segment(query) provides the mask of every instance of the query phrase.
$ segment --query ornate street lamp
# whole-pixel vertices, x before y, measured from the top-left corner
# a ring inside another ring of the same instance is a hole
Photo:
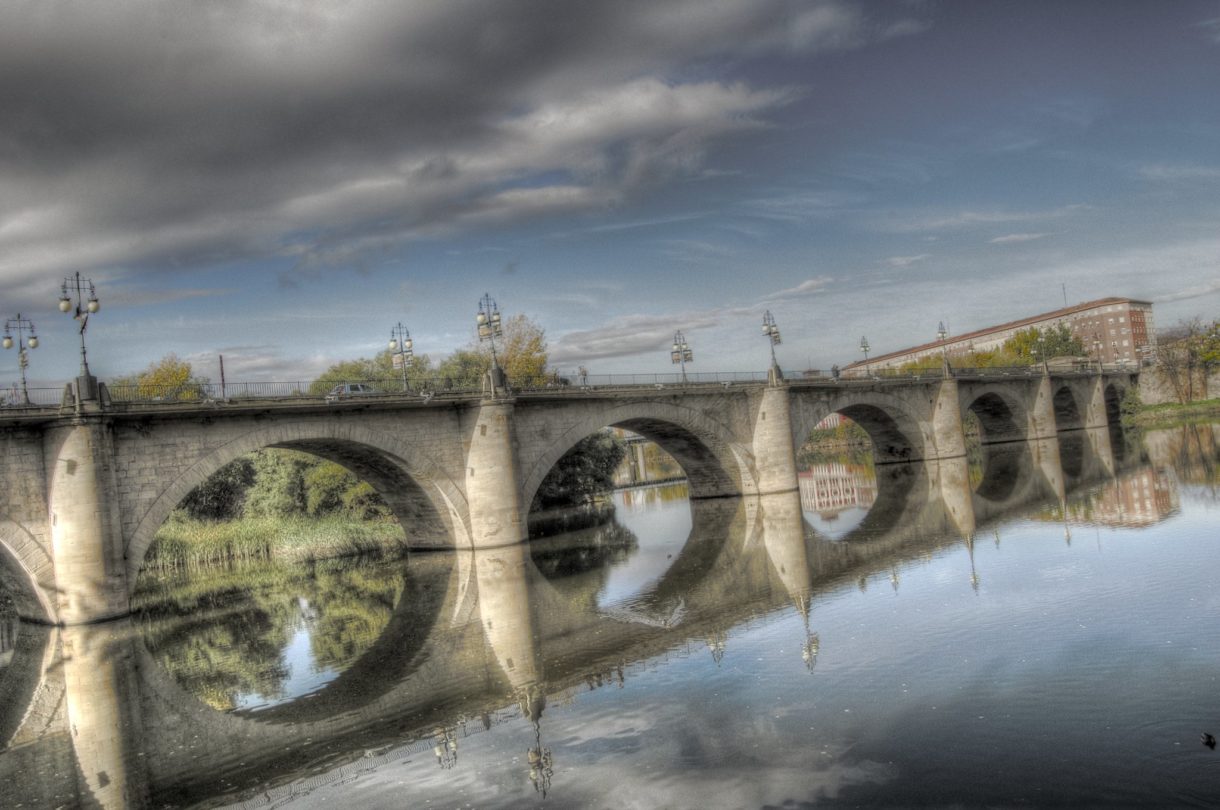
[[[34,325],[30,320],[23,318],[19,312],[16,317],[6,321],[2,344],[4,349],[11,349],[16,344],[18,351],[18,361],[21,377],[21,387],[22,403],[26,405],[30,404],[27,385],[26,370],[28,366],[28,360],[27,349],[36,349],[39,342],[37,337],[34,333],[35,329]],[[16,340],[12,335],[12,331],[16,331]],[[28,331],[28,338],[24,335]]]
[[[772,315],[768,309],[763,316],[762,331],[764,337],[768,338],[771,351],[772,367],[769,375],[771,383],[775,383],[782,378],[782,374],[778,366],[775,353],[775,346],[782,342],[780,332]]]
[[[942,369],[945,376],[950,376],[951,371],[947,357],[946,340],[948,332],[943,321],[938,322],[937,336],[941,345],[942,361]]]
[[[393,363],[401,368],[404,392],[409,392],[409,388],[407,368],[408,362],[413,356],[413,342],[407,329],[399,322],[391,331],[391,338],[388,346],[393,359]]]
[[[486,293],[479,303],[479,309],[476,319],[479,341],[486,341],[490,343],[493,360],[493,366],[498,366],[498,359],[495,346],[495,338],[503,336],[500,314],[496,302]]]
[[[868,354],[871,348],[866,336],[862,336],[860,341],[859,348],[863,353],[864,355],[866,367],[868,362]]]
[[[486,292],[479,304],[479,308],[476,319],[479,342],[489,341],[492,354],[492,366],[488,373],[489,389],[493,397],[500,391],[507,391],[507,380],[504,371],[499,367],[495,344],[495,337],[503,337],[501,318],[496,302]]]
[[[90,373],[87,363],[85,336],[89,315],[94,314],[101,308],[91,279],[81,277],[78,271],[73,276],[65,278],[61,286],[61,296],[58,303],[60,311],[66,313],[73,312],[73,316],[80,324],[79,329],[81,352],[81,372],[78,378],[78,395],[81,400],[97,399],[96,381]]]
[[[676,331],[674,335],[671,353],[671,363],[681,365],[681,378],[683,383],[687,383],[687,377],[685,371],[685,364],[688,362],[693,362],[693,353],[686,341],[681,331]]]

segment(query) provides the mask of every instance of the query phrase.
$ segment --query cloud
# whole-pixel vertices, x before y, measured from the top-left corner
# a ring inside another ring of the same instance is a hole
[[[765,295],[749,306],[723,306],[688,312],[625,316],[613,319],[593,329],[568,332],[550,344],[549,353],[552,362],[560,365],[602,359],[627,357],[668,351],[675,331],[680,329],[689,336],[695,331],[716,329],[727,324],[737,325],[742,318],[760,316],[764,308],[817,294],[833,281],[829,276],[808,279],[793,287]]]
[[[894,256],[883,260],[882,263],[892,268],[905,268],[922,261],[931,258],[931,254],[920,254],[911,256]]]
[[[1209,39],[1216,43],[1220,44],[1220,17],[1216,17],[1201,21],[1197,24],[1199,28],[1204,30]]]
[[[250,259],[288,258],[296,269],[281,272],[285,283],[307,281],[323,269],[348,266],[370,271],[404,243],[466,229],[617,206],[666,182],[715,174],[712,149],[727,136],[768,126],[768,116],[800,96],[797,89],[693,78],[686,66],[700,60],[804,54],[855,47],[920,30],[918,18],[901,10],[865,15],[859,2],[758,0],[732,2],[624,0],[520,6],[485,0],[438,4],[290,4],[269,0],[222,4],[180,3],[154,8],[134,0],[64,3],[51,12],[30,4],[0,4],[0,217],[0,286],[6,292],[62,272],[164,273]]]
[[[1046,232],[1038,233],[1015,233],[997,237],[988,240],[988,244],[1005,244],[1018,243],[1032,241],[1044,238],[1052,234]]]
[[[1017,211],[995,209],[989,210],[967,210],[954,213],[926,214],[918,213],[901,216],[893,216],[876,222],[876,227],[881,230],[895,232],[913,232],[935,230],[961,230],[977,226],[1065,219],[1093,209],[1087,204],[1074,204],[1045,210]]]
[[[1194,164],[1150,164],[1140,168],[1139,172],[1144,177],[1151,180],[1171,182],[1176,181],[1215,181],[1220,180],[1220,167],[1198,165]]]

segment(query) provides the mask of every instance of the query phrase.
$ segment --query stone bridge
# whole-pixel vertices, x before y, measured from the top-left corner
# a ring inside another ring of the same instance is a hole
[[[413,548],[489,548],[517,544],[526,537],[524,515],[547,472],[575,443],[606,426],[624,427],[654,441],[676,459],[688,476],[692,500],[785,493],[797,489],[795,450],[824,417],[838,412],[861,424],[872,438],[878,463],[964,458],[963,415],[977,415],[985,453],[1015,442],[1036,442],[1040,448],[1033,463],[1046,469],[1052,490],[1063,492],[1058,449],[1063,442],[1089,441],[1093,456],[1114,467],[1109,437],[1124,391],[1135,382],[1130,373],[1048,373],[1006,375],[786,382],[774,375],[770,383],[669,385],[571,389],[516,394],[492,387],[488,396],[424,397],[399,396],[333,403],[307,400],[121,404],[83,398],[62,409],[24,409],[0,417],[0,584],[16,595],[19,613],[27,619],[60,624],[80,624],[125,615],[143,558],[163,522],[188,492],[234,458],[264,447],[292,448],[335,461],[369,482],[397,515]]]
[[[407,585],[379,641],[346,671],[313,697],[254,713],[216,711],[180,687],[160,664],[130,620],[57,628],[23,626],[0,687],[0,781],[11,788],[11,800],[38,807],[71,804],[124,807],[177,805],[210,797],[237,801],[267,794],[269,804],[325,762],[330,770],[358,766],[388,749],[431,749],[436,730],[476,721],[521,723],[522,751],[538,729],[546,702],[569,697],[638,662],[724,640],[729,629],[755,616],[795,607],[815,630],[818,600],[955,543],[972,544],[978,510],[999,517],[1038,503],[1060,504],[1065,493],[1055,493],[1028,446],[983,476],[1028,475],[1034,482],[1012,487],[1009,501],[989,501],[970,488],[963,458],[893,465],[878,478],[884,513],[849,537],[835,542],[812,533],[803,518],[797,492],[693,502],[690,538],[663,576],[625,610],[597,604],[602,568],[546,575],[535,544],[414,557],[406,566]],[[48,770],[78,775],[74,793],[50,795],[55,781],[16,777]],[[793,639],[793,655],[806,648],[812,636]]]

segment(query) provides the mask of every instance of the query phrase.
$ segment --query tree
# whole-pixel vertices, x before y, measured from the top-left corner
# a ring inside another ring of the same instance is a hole
[[[119,398],[123,398],[123,394],[133,392],[137,398],[165,400],[169,401],[202,399],[205,395],[205,387],[209,382],[208,378],[194,375],[190,363],[180,359],[173,353],[169,353],[136,375],[112,379],[111,388]]]
[[[1020,360],[1020,366],[1044,361],[1057,357],[1080,357],[1086,354],[1085,347],[1079,338],[1074,335],[1066,324],[1061,323],[1056,326],[1043,329],[1035,327],[1018,332],[1004,344],[1001,351]]]
[[[251,517],[285,517],[305,513],[308,508],[308,497],[305,484],[305,475],[313,457],[296,451],[276,449],[266,449],[253,452],[253,461],[255,481],[247,492],[244,507],[244,515]]]
[[[516,315],[505,322],[503,344],[500,353],[500,361],[508,377],[510,385],[521,387],[531,387],[545,384],[548,378],[547,370],[548,356],[544,330],[525,315]]]
[[[625,445],[609,431],[602,431],[587,437],[579,442],[558,461],[542,482],[534,499],[531,509],[548,508],[588,503],[613,489],[613,474],[625,455]]]
[[[1174,390],[1179,403],[1191,402],[1206,391],[1205,375],[1208,371],[1220,365],[1220,320],[1214,320],[1210,325],[1197,318],[1182,321],[1159,334],[1155,356],[1157,365]]]
[[[490,367],[490,353],[485,353],[473,348],[465,348],[456,351],[438,365],[435,375],[435,384],[441,388],[467,389],[478,388],[484,375]]]
[[[348,382],[368,383],[379,390],[390,392],[402,391],[402,371],[393,365],[393,354],[387,349],[372,358],[361,358],[334,364],[310,384],[309,393],[314,396],[323,396],[337,384]],[[408,383],[413,391],[420,391],[432,373],[429,355],[416,355],[408,360],[407,371]]]
[[[543,385],[552,378],[548,370],[548,356],[544,330],[525,315],[516,315],[503,322],[503,337],[496,339],[496,354],[501,367],[507,375],[511,387],[531,387]],[[491,365],[491,348],[487,342],[457,350],[438,366],[436,373],[437,383],[440,387],[463,388],[478,388]]]
[[[180,505],[191,517],[200,520],[224,520],[236,518],[242,513],[246,492],[255,482],[255,468],[251,456],[242,456],[226,465],[188,493]]]

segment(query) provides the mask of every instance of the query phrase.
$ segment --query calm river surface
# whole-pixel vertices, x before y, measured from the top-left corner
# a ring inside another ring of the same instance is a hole
[[[56,631],[0,618],[0,807],[80,806],[740,808],[834,806],[1214,806],[1220,793],[1220,753],[1201,744],[1201,732],[1220,734],[1220,425],[1150,433],[1140,446],[1115,447],[1113,463],[1088,440],[1064,443],[1051,459],[1031,444],[985,453],[973,466],[824,464],[804,472],[799,496],[689,502],[683,484],[621,490],[614,522],[511,549],[213,571],[207,577],[142,578],[132,620]]]

